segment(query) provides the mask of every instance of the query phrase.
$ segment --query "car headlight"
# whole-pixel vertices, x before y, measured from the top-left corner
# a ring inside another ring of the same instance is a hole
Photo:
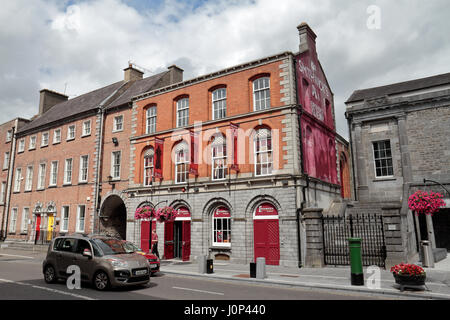
[[[119,267],[126,268],[128,267],[128,263],[126,261],[119,259],[107,259],[107,261],[109,261],[113,267]]]

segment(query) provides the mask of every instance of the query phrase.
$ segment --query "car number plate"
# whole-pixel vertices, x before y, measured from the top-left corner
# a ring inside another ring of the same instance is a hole
[[[150,264],[150,266],[152,269],[157,268],[157,264]]]
[[[143,275],[147,274],[147,270],[137,270],[136,272],[135,270],[135,275]]]

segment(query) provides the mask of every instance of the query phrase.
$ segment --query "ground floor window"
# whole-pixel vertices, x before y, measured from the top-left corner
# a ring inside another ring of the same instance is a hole
[[[229,210],[225,207],[219,207],[214,211],[213,220],[213,228],[212,232],[213,236],[213,246],[220,246],[227,247],[231,246],[231,218]]]

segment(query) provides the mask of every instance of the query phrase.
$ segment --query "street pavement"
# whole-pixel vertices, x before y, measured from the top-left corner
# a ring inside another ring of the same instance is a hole
[[[304,268],[291,268],[279,266],[266,266],[266,279],[249,278],[249,265],[234,264],[223,261],[214,262],[214,274],[200,274],[197,262],[184,262],[177,260],[162,260],[159,276],[153,277],[149,285],[130,289],[120,289],[107,292],[99,292],[89,287],[83,286],[81,290],[69,290],[64,283],[49,285],[43,281],[41,266],[46,252],[37,252],[7,249],[0,249],[0,299],[63,299],[88,300],[107,299],[156,300],[160,299],[211,300],[297,300],[315,299],[319,300],[384,299],[388,300],[444,299],[450,299],[450,265],[442,264],[437,264],[435,269],[427,269],[427,291],[401,291],[396,287],[392,274],[387,270],[378,269],[380,276],[379,288],[376,282],[371,282],[370,278],[373,274],[366,267],[364,277],[366,281],[365,286],[352,286],[350,282],[350,269],[346,267],[330,267],[318,269]]]

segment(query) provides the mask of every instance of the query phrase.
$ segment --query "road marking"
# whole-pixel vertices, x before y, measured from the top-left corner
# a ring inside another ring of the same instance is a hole
[[[17,257],[31,259],[35,259],[32,257],[28,256],[16,255],[8,254],[0,253],[0,257],[5,256]]]
[[[224,295],[224,293],[214,292],[201,290],[188,288],[176,287],[172,287],[173,289],[184,290],[197,292],[204,293],[219,295]]]
[[[39,286],[26,283],[7,279],[0,279],[0,282],[4,282],[9,283],[26,286],[30,286],[33,288],[44,290],[65,295],[67,295],[78,298],[88,300],[96,300],[96,299],[81,295],[63,291],[46,287]]]

